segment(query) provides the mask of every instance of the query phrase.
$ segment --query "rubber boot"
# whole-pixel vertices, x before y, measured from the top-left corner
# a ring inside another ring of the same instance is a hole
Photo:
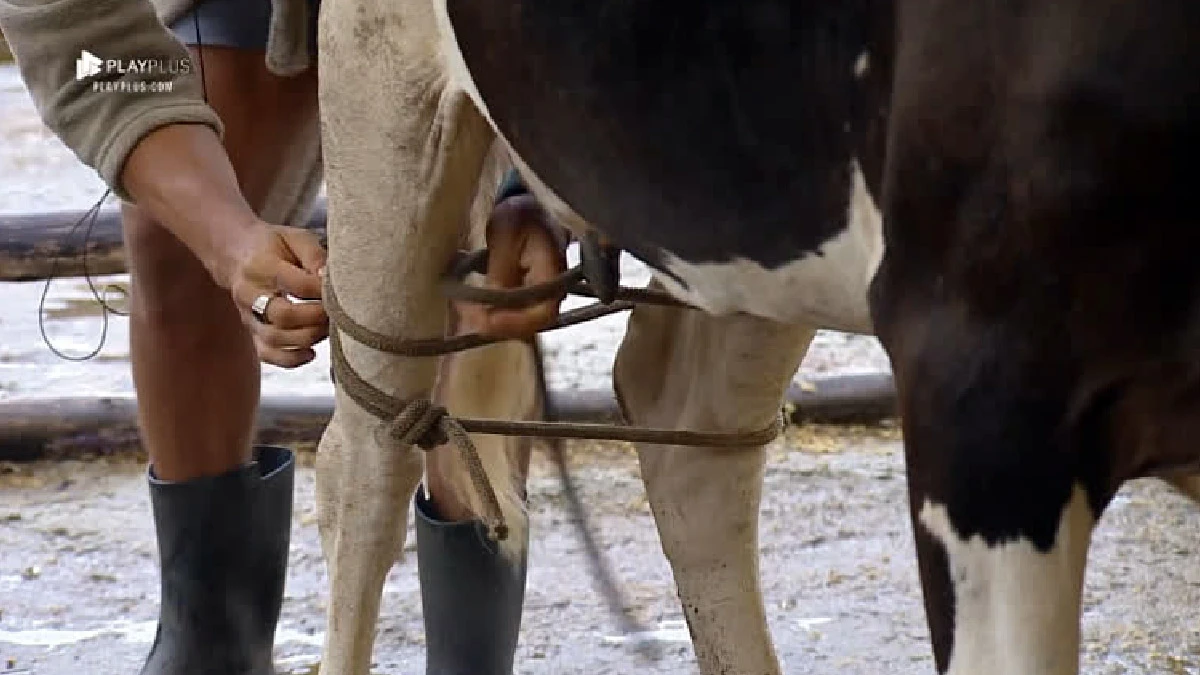
[[[152,466],[148,473],[161,565],[161,595],[159,623],[152,649],[141,671],[142,675],[276,675],[272,655],[276,627],[281,611],[290,538],[295,461],[290,450],[271,446],[256,446],[252,463],[223,475],[173,483],[156,479]]]
[[[512,675],[524,599],[527,564],[524,555],[515,565],[500,555],[496,544],[487,540],[485,527],[478,521],[440,522],[431,502],[424,499],[424,488],[418,489],[414,507],[418,566],[427,648],[426,675]]]

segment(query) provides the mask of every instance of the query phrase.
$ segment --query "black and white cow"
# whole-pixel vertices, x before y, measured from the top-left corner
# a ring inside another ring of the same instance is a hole
[[[1189,476],[1197,457],[1188,440],[1197,371],[1196,229],[1184,168],[1194,156],[1192,110],[1200,110],[1200,48],[1188,47],[1187,33],[1200,29],[1200,5],[1165,1],[1063,0],[1004,4],[938,0],[696,0],[692,2],[521,0],[325,0],[321,21],[322,92],[330,217],[330,268],[342,303],[356,320],[379,331],[413,337],[440,335],[446,309],[436,290],[472,204],[493,188],[505,158],[511,158],[545,206],[577,234],[594,227],[657,270],[657,284],[708,312],[646,307],[634,312],[615,367],[615,386],[630,422],[722,431],[757,429],[772,417],[817,327],[878,334],[892,358],[902,405],[914,529],[938,672],[956,675],[1068,675],[1078,670],[1080,592],[1090,531],[1121,481],[1140,475]],[[704,675],[779,673],[757,583],[757,522],[763,451],[642,447],[638,450],[650,499]],[[366,674],[384,575],[401,547],[407,502],[421,475],[420,454],[380,447],[373,419],[339,391],[338,409],[322,444],[322,530],[331,567],[331,603],[323,673]],[[400,398],[421,395],[432,387],[436,365],[428,359],[401,359],[348,343],[349,359],[364,376]]]

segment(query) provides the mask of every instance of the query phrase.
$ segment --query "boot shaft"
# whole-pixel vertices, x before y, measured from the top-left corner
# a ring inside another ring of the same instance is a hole
[[[198,675],[209,673],[228,675],[274,675],[272,656],[275,631],[282,605],[290,536],[295,458],[287,449],[259,445],[250,464],[223,475],[179,482],[164,482],[148,472],[161,566],[161,604],[158,632],[142,675]]]

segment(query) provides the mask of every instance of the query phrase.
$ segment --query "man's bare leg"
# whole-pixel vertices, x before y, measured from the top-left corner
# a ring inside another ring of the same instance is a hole
[[[162,566],[161,611],[157,637],[142,672],[146,675],[181,675],[194,672],[225,672],[254,675],[270,675],[274,632],[281,608],[291,520],[293,458],[285,448],[251,447],[261,374],[255,343],[228,291],[216,285],[207,269],[177,238],[133,205],[123,211],[125,236],[132,277],[130,324],[132,363],[143,443],[151,457],[150,484]],[[209,102],[225,122],[225,145],[247,200],[263,218],[283,225],[305,210],[320,170],[315,71],[295,78],[279,78],[266,72],[263,51],[205,46],[202,62]],[[298,350],[294,366],[312,356]]]
[[[204,266],[171,233],[142,214],[135,206],[126,205],[123,216],[132,282],[130,322],[131,356],[143,439],[159,479],[175,481],[220,474],[248,462],[261,376],[259,360],[253,341],[227,291],[217,286]],[[317,134],[316,79],[312,72],[293,78],[281,78],[267,73],[261,52],[207,46],[203,59],[209,101],[226,124],[225,143],[247,199],[261,213],[286,162],[295,161],[295,140]],[[285,212],[263,216],[289,217]]]

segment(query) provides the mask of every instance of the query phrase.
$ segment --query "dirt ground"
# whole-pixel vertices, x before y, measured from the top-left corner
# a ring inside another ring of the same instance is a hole
[[[933,673],[906,510],[900,446],[894,428],[794,430],[772,449],[762,514],[761,543],[763,584],[778,652],[788,674],[904,675]],[[153,635],[157,598],[156,552],[141,465],[135,456],[0,467],[0,675],[136,674]],[[530,490],[534,538],[517,672],[522,675],[695,673],[694,659],[630,448],[614,444],[578,444],[571,453],[585,499],[596,519],[599,535],[640,618],[659,629],[653,636],[664,648],[658,661],[644,661],[620,635],[593,588],[559,488],[546,462],[536,462]],[[1126,486],[1096,532],[1084,601],[1084,673],[1200,674],[1200,574],[1196,553],[1200,521],[1198,508],[1157,482],[1144,481]],[[312,470],[306,465],[298,474],[290,573],[276,655],[282,673],[314,673],[319,655],[324,619],[326,580],[315,521]],[[387,581],[375,654],[378,675],[418,675],[424,672],[421,617],[414,555],[394,567]]]

